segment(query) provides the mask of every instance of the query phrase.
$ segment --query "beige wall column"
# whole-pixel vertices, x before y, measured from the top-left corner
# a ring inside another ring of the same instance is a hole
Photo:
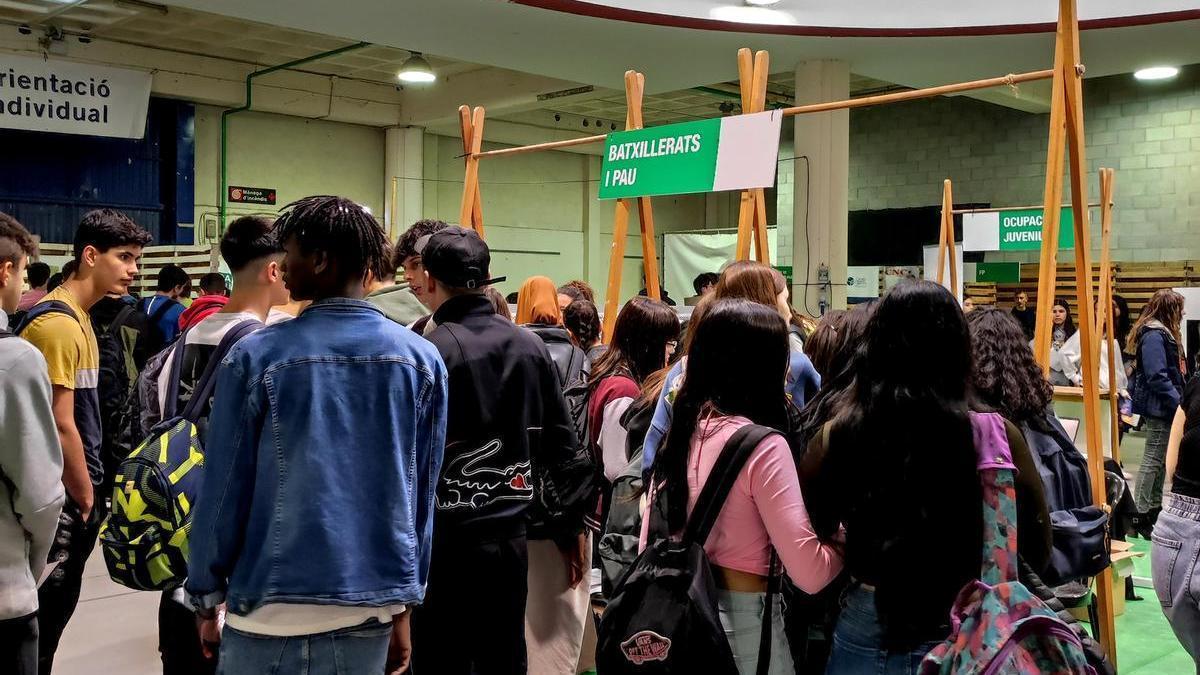
[[[390,127],[385,133],[384,208],[384,225],[393,241],[414,222],[423,218],[424,174],[424,129],[420,127]]]
[[[819,315],[821,302],[832,308],[846,307],[849,128],[848,110],[795,116],[795,162],[793,214],[793,304],[799,311]],[[847,63],[838,61],[810,61],[800,63],[795,71],[796,103],[800,105],[846,99],[849,95],[850,70]],[[832,282],[831,286],[818,285],[827,279]]]

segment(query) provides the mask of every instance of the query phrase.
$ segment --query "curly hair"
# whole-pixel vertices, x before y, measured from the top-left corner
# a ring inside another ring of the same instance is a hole
[[[393,270],[401,268],[405,260],[417,254],[415,249],[418,239],[448,227],[446,222],[435,219],[423,219],[417,221],[400,236],[393,250],[393,257],[392,262]]]
[[[972,381],[975,396],[983,403],[992,408],[1014,423],[1028,422],[1041,418],[1052,399],[1053,390],[1036,361],[1019,322],[1008,312],[993,308],[980,308],[967,315],[967,324],[970,332],[974,365]]]

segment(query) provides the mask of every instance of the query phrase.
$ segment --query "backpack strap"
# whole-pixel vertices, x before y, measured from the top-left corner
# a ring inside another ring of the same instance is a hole
[[[170,298],[165,298],[165,302],[156,309],[154,311],[149,317],[149,321],[152,325],[156,325],[162,320],[166,313],[173,307],[171,306],[181,304]],[[153,300],[153,295],[147,304],[147,307]]]
[[[124,325],[130,315],[132,315],[137,310],[132,306],[125,304],[119,311],[109,325],[107,332],[111,332],[113,328],[118,328]]]
[[[724,446],[713,468],[708,477],[688,520],[683,537],[683,542],[693,542],[703,545],[707,538],[735,481],[758,444],[775,431],[763,426],[748,424],[737,430]]]
[[[254,331],[264,327],[262,322],[255,320],[246,320],[228,329],[217,346],[196,385],[192,395],[182,413],[182,417],[194,423],[198,420],[201,412],[211,397],[215,388],[217,370],[221,362],[232,347],[243,337]],[[179,354],[184,350],[180,349]]]
[[[79,318],[71,307],[64,302],[57,300],[51,300],[38,303],[28,311],[17,326],[12,331],[14,335],[19,335],[37,318],[45,314],[56,312],[68,315],[77,322],[79,322]]]
[[[167,384],[167,390],[165,394],[165,403],[160,421],[174,418],[177,414],[177,407],[183,360],[187,335],[190,330],[189,328],[181,333],[178,339],[168,348],[170,352],[169,361],[162,366],[168,371]]]
[[[1018,580],[1018,562],[1017,519],[1014,476],[1016,469],[1011,456],[1004,420],[995,413],[982,414],[971,413],[974,442],[977,455],[977,466],[983,490],[983,519],[984,529],[981,580],[990,586]]]

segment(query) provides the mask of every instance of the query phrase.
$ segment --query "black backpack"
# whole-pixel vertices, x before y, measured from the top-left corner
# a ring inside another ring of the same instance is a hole
[[[597,660],[598,671],[606,675],[639,674],[738,674],[734,658],[719,617],[717,592],[709,562],[703,546],[739,473],[760,442],[774,431],[757,425],[748,425],[736,431],[723,448],[689,518],[681,539],[663,537],[649,543],[617,583],[598,629]],[[757,671],[762,674],[769,670],[773,582],[767,592]],[[660,491],[649,516],[653,520],[662,518],[665,493]],[[774,583],[775,556],[772,552],[770,569]]]
[[[180,303],[167,297],[164,302],[149,315],[147,321],[148,325],[145,337],[145,347],[147,356],[157,354],[170,344],[159,325],[162,319],[169,310]],[[156,296],[150,296],[139,301],[138,310],[145,314],[146,309]]]
[[[108,322],[93,315],[91,319],[98,346],[99,360],[99,371],[97,387],[101,407],[102,455],[106,478],[112,476],[118,464],[133,450],[132,431],[128,400],[138,373],[134,352],[138,329],[134,329],[133,334],[125,330],[138,311],[130,304],[123,305]]]

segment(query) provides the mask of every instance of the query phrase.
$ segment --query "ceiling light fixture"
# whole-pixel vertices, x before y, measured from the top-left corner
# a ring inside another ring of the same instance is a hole
[[[1179,71],[1179,67],[1169,66],[1156,66],[1137,70],[1134,74],[1135,79],[1142,81],[1152,81],[1172,79],[1178,75]]]
[[[429,83],[436,81],[436,76],[428,61],[422,56],[420,52],[411,52],[411,55],[402,64],[397,76],[401,82],[410,83]]]
[[[753,6],[758,6],[763,7],[777,4],[782,0],[743,0],[746,5]]]

